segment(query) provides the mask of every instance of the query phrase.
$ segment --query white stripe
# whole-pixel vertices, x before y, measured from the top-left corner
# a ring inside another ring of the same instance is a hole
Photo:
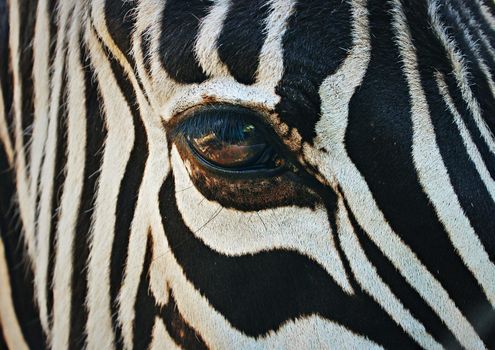
[[[0,337],[2,332],[3,333],[6,343],[9,349],[25,350],[29,349],[21,330],[16,314],[12,297],[12,291],[10,285],[10,280],[3,241],[0,238],[0,281],[2,285],[0,289]]]
[[[348,280],[340,255],[335,244],[334,238],[337,233],[332,231],[328,218],[328,213],[324,206],[320,205],[313,208],[302,208],[295,206],[280,207],[256,211],[256,214],[223,207],[217,202],[208,200],[192,184],[185,166],[175,146],[172,146],[171,161],[175,181],[177,205],[185,224],[197,238],[214,251],[227,256],[238,256],[251,255],[264,251],[269,251],[275,249],[294,251],[308,257],[322,266],[344,292],[354,295],[354,291]]]
[[[14,156],[14,152],[8,131],[9,126],[8,125],[5,112],[5,107],[3,97],[3,92],[0,85],[0,141],[3,145],[5,152],[7,156],[7,160],[10,166],[13,166]]]
[[[483,0],[474,0],[475,2],[478,6],[481,14],[488,24],[491,29],[495,32],[495,18],[490,10],[482,1]],[[488,1],[492,1],[494,0],[490,0]]]
[[[147,235],[149,231],[149,224],[147,216],[148,212],[143,208],[147,205],[143,202],[141,194],[137,203],[133,221],[129,238],[129,244],[127,254],[127,263],[121,289],[118,297],[119,311],[118,316],[119,322],[122,328],[122,336],[125,349],[133,349],[133,335],[135,312],[134,308],[141,275],[143,268],[145,255],[146,251]]]
[[[107,20],[105,16],[105,8],[106,0],[92,0],[90,6],[91,4],[91,18],[93,19],[95,28],[98,34],[102,39],[106,46],[111,52],[114,56],[119,62],[126,74],[129,78],[133,78],[134,76],[133,68],[132,68],[125,55],[126,53],[121,51],[121,50],[114,41],[108,30],[107,25]],[[124,14],[127,17],[136,15],[132,12]],[[130,38],[132,40],[132,34]]]
[[[480,176],[493,201],[495,202],[495,181],[491,176],[476,145],[472,139],[470,134],[460,114],[457,109],[452,98],[449,93],[443,74],[436,72],[436,81],[440,92],[448,109],[454,118],[455,123],[463,140],[464,145],[469,156]]]
[[[217,349],[325,349],[333,348],[338,349],[381,349],[381,347],[364,336],[359,335],[332,321],[316,315],[302,317],[292,320],[288,320],[277,329],[257,338],[251,337],[232,327],[228,320],[210,305],[207,298],[201,294],[187,279],[178,263],[168,247],[159,254],[160,259],[155,259],[156,264],[162,264],[162,269],[165,273],[164,279],[172,289],[176,301],[177,311],[191,327],[201,335],[208,348]],[[166,237],[162,227],[153,229],[153,236],[157,238]]]
[[[479,104],[474,95],[470,87],[469,77],[469,73],[467,72],[463,57],[457,48],[454,41],[447,35],[446,28],[441,21],[438,13],[438,0],[433,0],[427,9],[431,19],[432,26],[444,47],[452,64],[453,72],[462,95],[470,111],[480,133],[483,139],[491,152],[495,154],[495,138],[483,119],[481,114],[481,110]]]
[[[33,45],[33,81],[34,107],[33,140],[31,146],[30,173],[31,177],[30,190],[33,200],[37,197],[39,189],[41,164],[43,159],[49,120],[49,94],[50,88],[49,69],[49,47],[50,43],[49,28],[48,4],[46,0],[42,0],[38,3],[36,24]],[[47,306],[46,288],[47,278],[47,268],[49,244],[47,235],[38,231],[37,241],[38,245],[38,262],[35,276],[36,296],[39,309],[41,325],[46,333],[49,329]]]
[[[22,109],[23,90],[22,83],[22,73],[20,70],[20,31],[19,4],[18,0],[11,0],[9,3],[9,22],[10,26],[9,41],[13,78],[13,104],[14,122],[15,144],[16,191],[19,204],[19,211],[22,222],[23,232],[31,265],[35,269],[37,252],[35,232],[35,203],[29,191],[29,187],[26,162],[25,147],[23,141],[24,131],[22,127]]]
[[[260,53],[258,69],[255,84],[273,91],[280,80],[282,79],[284,67],[283,56],[283,39],[286,29],[288,20],[293,12],[295,4],[295,0],[270,0],[269,4],[270,8],[270,12],[265,23],[266,38]]]
[[[264,88],[256,86],[249,86],[239,83],[232,78],[221,77],[208,80],[200,84],[194,84],[177,87],[173,93],[159,111],[164,121],[168,122],[171,118],[188,109],[199,105],[204,104],[205,99],[214,101],[217,103],[228,103],[255,109],[262,111],[272,111],[281,98],[273,92],[269,92]]]
[[[492,78],[492,75],[489,68],[485,62],[485,60],[481,57],[479,45],[477,41],[472,36],[470,29],[464,24],[458,11],[454,9],[449,5],[448,7],[449,11],[453,14],[456,21],[458,25],[461,30],[462,34],[470,49],[470,51],[473,55],[476,61],[472,63],[477,64],[482,73],[485,77],[491,93],[494,98],[495,96],[495,84]]]
[[[334,179],[341,188],[358,223],[412,287],[416,290],[452,331],[462,344],[468,348],[484,348],[483,344],[474,330],[444,290],[410,249],[389,226],[383,214],[378,207],[365,180],[348,156],[344,143],[348,120],[349,103],[356,89],[361,83],[369,62],[369,33],[367,18],[362,7],[363,2],[354,0],[354,41],[358,43],[337,73],[327,78],[320,87],[322,119],[316,125],[317,136],[314,147],[304,146],[305,156],[322,171],[326,179]],[[328,153],[322,153],[315,150],[323,146]]]
[[[492,64],[495,63],[495,52],[493,47],[488,38],[486,33],[482,30],[481,25],[476,20],[476,18],[469,8],[468,9],[464,3],[460,4],[461,12],[463,13],[464,17],[468,19],[468,22],[471,27],[476,30],[480,39],[492,60]]]
[[[153,111],[145,102],[142,94],[137,94],[141,113],[146,116],[143,120],[148,139],[149,154],[144,173],[139,193],[134,216],[131,227],[127,259],[128,263],[125,268],[124,281],[118,298],[119,302],[119,321],[122,326],[122,333],[125,349],[132,349],[133,340],[134,308],[144,261],[147,237],[151,227],[152,232],[162,225],[162,218],[158,207],[159,203],[159,192],[164,181],[169,172],[167,140],[160,116]],[[154,250],[165,243],[165,235],[154,236]],[[157,299],[163,303],[167,301],[169,295],[158,295]],[[151,286],[152,291],[162,291],[167,286]],[[161,271],[150,272],[152,277]],[[161,283],[165,284],[163,276]],[[152,278],[152,283],[156,279]]]
[[[230,3],[230,0],[215,0],[208,15],[203,18],[201,22],[196,41],[195,51],[198,62],[206,74],[212,76],[229,76],[230,74],[226,65],[220,60],[218,52],[218,39],[221,33],[226,15],[228,11]]]
[[[110,281],[110,264],[116,217],[115,214],[120,185],[134,141],[134,130],[132,116],[126,101],[116,82],[108,60],[101,47],[95,34],[88,24],[87,31],[88,44],[93,65],[95,69],[103,101],[103,112],[105,116],[105,123],[108,131],[104,151],[103,159],[97,193],[91,237],[90,254],[88,268],[88,319],[86,328],[88,335],[88,349],[109,349],[113,348],[114,337],[111,318]]]
[[[455,249],[482,287],[489,301],[495,306],[495,265],[491,262],[487,253],[465,214],[460,204],[451,182],[438,147],[427,101],[421,84],[415,50],[403,12],[401,3],[397,1],[394,11],[394,26],[406,77],[410,93],[413,130],[413,161],[418,174],[419,180],[425,192],[432,203],[439,218],[444,226]]]
[[[33,44],[33,86],[34,108],[33,133],[33,137],[31,145],[30,172],[31,178],[30,190],[32,195],[36,197],[39,174],[42,159],[48,125],[48,113],[50,84],[49,73],[50,69],[49,64],[49,44],[50,46],[49,25],[48,4],[47,0],[40,0],[38,4],[36,16],[36,23]]]
[[[412,316],[381,278],[378,274],[375,267],[371,263],[366,256],[357,238],[342,199],[340,196],[338,203],[338,207],[337,222],[339,230],[339,237],[344,251],[346,255],[353,273],[358,282],[366,292],[376,300],[393,319],[398,324],[422,347],[426,349],[442,349],[443,347],[429,334],[421,323]]]
[[[151,350],[179,350],[181,349],[174,341],[170,336],[167,331],[163,322],[160,318],[156,317],[152,333],[152,341],[149,348]]]
[[[58,11],[59,29],[57,35],[56,54],[54,62],[54,66],[53,79],[51,83],[51,97],[48,119],[48,130],[43,164],[41,170],[39,215],[37,219],[39,236],[38,237],[39,247],[35,277],[36,295],[40,304],[46,299],[46,286],[51,282],[47,280],[47,272],[49,257],[49,237],[51,229],[52,209],[52,198],[55,193],[54,185],[55,171],[56,148],[59,141],[57,133],[60,102],[60,94],[62,87],[65,51],[64,45],[65,45],[66,26],[70,9],[67,2],[62,2]],[[52,340],[50,331],[47,335],[49,344]]]
[[[84,180],[86,133],[86,123],[85,96],[84,73],[80,61],[80,15],[79,2],[74,10],[73,19],[68,37],[67,86],[68,96],[67,105],[67,153],[66,176],[61,202],[56,235],[53,299],[53,331],[52,348],[61,349],[67,347],[70,333],[71,303],[72,292],[71,285],[73,266],[73,247],[80,202],[82,187]]]
[[[133,53],[136,60],[136,68],[140,77],[152,107],[155,111],[159,111],[173,93],[176,87],[182,85],[171,79],[161,63],[160,42],[162,27],[162,18],[166,2],[166,0],[141,0],[138,5],[134,36],[133,41]],[[143,36],[150,40],[150,46],[147,58],[151,64],[149,76],[145,71],[144,58],[141,45]]]

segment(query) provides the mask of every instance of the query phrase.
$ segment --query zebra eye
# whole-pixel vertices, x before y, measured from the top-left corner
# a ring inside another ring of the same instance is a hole
[[[253,117],[254,112],[245,108],[228,106],[209,106],[196,111],[183,122],[178,128],[181,135],[185,140],[192,156],[205,167],[211,170],[230,173],[254,173],[281,169],[286,162],[279,156],[266,131]]]

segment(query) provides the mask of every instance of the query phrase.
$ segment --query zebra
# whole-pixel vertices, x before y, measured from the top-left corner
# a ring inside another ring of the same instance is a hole
[[[0,348],[168,349],[312,349],[449,348],[486,349],[495,346],[495,37],[495,4],[488,0],[0,0]]]

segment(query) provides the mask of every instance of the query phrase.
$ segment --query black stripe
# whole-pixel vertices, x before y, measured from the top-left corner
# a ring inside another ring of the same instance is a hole
[[[153,252],[153,240],[150,231],[147,236],[146,252],[135,303],[134,308],[135,312],[135,316],[133,328],[133,349],[137,350],[144,349],[148,349],[151,342],[153,326],[155,321],[155,318],[158,313],[155,301],[150,291],[149,270],[151,265]]]
[[[269,5],[266,0],[252,0],[250,1],[239,1],[231,3],[226,16],[222,30],[217,43],[219,57],[225,64],[234,78],[241,83],[246,84],[254,84],[259,62],[259,55],[266,37],[265,25],[265,21],[269,13]]]
[[[452,14],[446,6],[442,5],[439,10],[439,14],[449,36],[454,39],[457,46],[462,53],[467,71],[471,74],[470,87],[481,108],[482,116],[490,130],[495,134],[495,100],[493,96],[489,85],[477,62],[475,55],[464,36],[464,30],[457,26],[455,19]],[[495,173],[491,175],[495,177]]]
[[[114,59],[110,59],[110,62],[113,74],[125,99],[133,117],[134,133],[135,138],[134,142],[119,190],[119,195],[117,201],[115,232],[112,248],[110,271],[110,294],[112,303],[113,327],[116,333],[116,339],[120,344],[121,338],[121,330],[117,319],[118,311],[117,299],[123,279],[127,256],[131,227],[140,188],[144,174],[145,167],[149,152],[146,132],[137,104],[137,99],[132,86],[118,62]],[[111,57],[108,52],[106,57]]]
[[[349,207],[347,202],[344,203],[351,222],[360,243],[367,257],[377,269],[378,274],[383,281],[400,301],[405,308],[409,310],[412,316],[425,326],[426,331],[437,341],[449,349],[462,348],[459,342],[438,316],[434,312],[417,291],[412,288],[403,277],[399,274],[397,270],[383,254],[380,250],[369,238],[357,221]]]
[[[451,181],[462,207],[475,231],[484,245],[492,262],[495,262],[495,242],[492,237],[495,231],[495,222],[492,218],[495,208],[495,204],[487,190],[468,154],[458,130],[453,121],[454,117],[448,111],[448,107],[440,101],[444,100],[436,87],[434,73],[429,63],[422,64],[425,68],[421,71],[423,84],[430,109],[438,144],[441,154],[449,173]],[[464,18],[464,23],[458,23],[457,19],[463,21],[462,14],[458,19],[451,18],[452,33],[456,33],[456,42],[461,43],[461,48],[466,51],[464,55],[466,59],[471,61],[471,65],[476,66],[478,74],[474,77],[472,87],[484,83],[480,90],[487,89],[486,94],[482,96],[476,95],[480,100],[487,101],[493,100],[486,78],[479,68],[476,58],[472,52],[467,53],[470,47],[463,34],[471,34],[474,41],[480,40],[477,34],[470,30],[470,25],[466,22],[470,19]],[[487,55],[481,46],[480,53],[488,64]],[[418,51],[418,58],[420,65],[425,53]],[[448,15],[454,16],[450,9],[445,9]],[[491,163],[495,168],[495,159]],[[461,24],[465,26],[465,30],[461,28]],[[489,76],[493,77],[490,71]]]
[[[8,350],[5,338],[3,333],[5,332],[2,329],[2,327],[0,327],[0,350]]]
[[[160,313],[160,317],[164,323],[167,331],[171,338],[183,349],[191,349],[200,350],[208,348],[205,342],[199,333],[195,329],[190,326],[180,313],[177,307],[173,292],[169,289],[169,302],[162,309]]]
[[[495,211],[495,204],[473,163],[470,158],[457,128],[453,121],[454,117],[448,112],[448,107],[443,103],[439,92],[434,85],[433,72],[423,72],[422,79],[430,110],[438,146],[456,194],[462,207],[478,237],[484,246],[492,262],[495,262],[495,241],[492,236],[495,231],[495,221],[492,216]]]
[[[59,4],[58,0],[48,0],[48,5],[49,27],[50,44],[49,53],[49,67],[53,67],[54,62],[56,54],[56,48],[58,28],[58,17],[59,13],[58,8]],[[50,77],[51,79],[54,71],[50,68]]]
[[[56,238],[58,227],[59,217],[59,213],[66,175],[65,169],[67,164],[67,118],[68,114],[67,107],[68,97],[66,73],[66,63],[64,58],[64,62],[62,87],[60,91],[60,101],[57,121],[51,120],[50,123],[57,123],[54,171],[54,179],[51,197],[51,222],[49,236],[49,259],[47,269],[47,311],[49,315],[53,312],[53,300],[54,274],[56,255]]]
[[[322,267],[307,257],[292,251],[275,250],[234,257],[222,255],[211,249],[195,236],[185,224],[176,202],[173,175],[169,175],[160,192],[160,210],[166,235],[172,252],[183,270],[187,279],[208,299],[209,303],[229,321],[232,326],[252,337],[258,337],[277,330],[288,320],[316,314],[332,320],[388,348],[416,348],[417,346],[368,295],[359,290],[352,296],[346,295]],[[383,329],[387,329],[386,335]]]
[[[476,146],[492,178],[495,178],[495,154],[492,153],[477,126],[472,113],[468,106],[468,103],[463,98],[455,77],[448,71],[445,72],[445,80],[449,93],[452,98],[454,105],[461,116],[470,134],[472,139]]]
[[[133,329],[133,349],[143,349],[148,348],[152,340],[152,333],[156,317],[159,317],[163,322],[168,333],[177,345],[184,349],[208,349],[200,334],[197,333],[184,319],[178,310],[172,291],[169,289],[169,302],[160,308],[150,290],[150,270],[153,259],[153,238],[150,231],[147,237],[146,252],[135,304],[135,317]]]
[[[38,316],[38,310],[34,302],[34,277],[28,261],[25,242],[23,238],[21,223],[17,213],[19,208],[13,207],[15,202],[15,175],[8,164],[6,155],[2,146],[0,147],[0,238],[3,242],[5,250],[5,254],[9,271],[9,275],[14,307],[24,338],[31,349],[41,349],[45,347],[46,342],[46,338],[42,330],[41,323]]]
[[[482,41],[480,36],[478,33],[478,28],[482,34],[484,34],[485,38],[489,43],[489,48],[493,50],[495,47],[495,39],[494,35],[490,32],[490,28],[488,24],[484,19],[481,14],[477,5],[472,1],[467,2],[465,1],[455,0],[458,8],[459,8],[462,15],[461,17],[466,27],[471,29],[471,34],[474,36],[475,40],[479,40],[478,45],[481,49],[483,58],[484,58],[486,63],[490,66],[490,64],[495,64],[494,58],[493,58],[488,54],[487,49],[488,49]],[[470,20],[474,21],[474,28],[469,24],[468,24]]]
[[[100,92],[101,88],[98,83],[93,77],[95,72],[93,64],[90,59],[89,49],[82,36],[80,42],[80,64],[84,67],[85,85],[86,133],[84,180],[81,196],[75,236],[73,247],[73,259],[71,313],[69,348],[83,348],[87,337],[85,328],[88,316],[88,311],[85,305],[88,287],[87,264],[89,260],[90,231],[97,194],[97,186],[100,176],[100,172],[104,151],[104,143],[107,132],[102,111],[103,100]]]
[[[49,75],[49,79],[48,83],[51,84],[53,76],[53,63],[55,59],[55,53],[57,38],[57,27],[56,20],[57,12],[55,11],[55,7],[58,1],[49,1],[48,8],[48,14],[50,23],[49,26],[49,54],[48,63]],[[36,187],[36,198],[35,217],[39,218],[41,206],[40,204],[41,198],[41,176],[38,176]],[[43,164],[46,155],[44,150],[46,146],[46,141],[43,146],[43,150],[41,158],[41,164]],[[52,90],[50,87],[48,98],[49,104],[51,100]],[[54,244],[53,240],[48,243],[51,250]],[[49,286],[48,285],[44,287],[47,289],[47,295],[49,294],[48,292]],[[50,275],[48,281],[52,281]],[[48,255],[52,254],[50,250]]]
[[[38,0],[24,0],[19,6],[20,31],[19,46],[19,71],[21,75],[20,82],[22,91],[21,93],[22,107],[21,112],[23,136],[23,143],[26,150],[29,150],[32,136],[32,126],[34,118],[34,105],[33,66],[33,41],[35,29],[36,15]],[[26,157],[29,157],[29,151],[26,151]]]
[[[211,0],[192,0],[188,1],[178,0],[170,0],[166,2],[162,19],[162,31],[160,37],[160,57],[163,66],[172,79],[182,83],[200,83],[207,79],[207,77],[196,60],[194,52],[195,44],[201,18],[205,16],[211,4]]]
[[[104,7],[105,18],[108,31],[112,37],[114,41],[121,51],[131,63],[133,60],[131,54],[131,40],[136,18],[134,11],[138,3],[134,0],[122,0],[118,1],[112,0],[111,1],[107,0]]]
[[[15,136],[13,128],[13,115],[12,111],[13,99],[13,84],[12,63],[10,59],[9,44],[9,35],[10,27],[9,29],[8,4],[5,0],[0,0],[0,84],[1,90],[3,96],[5,117],[7,122],[10,139],[13,146],[15,143]]]
[[[59,107],[57,121],[50,120],[50,123],[57,123],[54,171],[54,179],[51,197],[51,222],[49,236],[49,246],[47,272],[47,282],[46,286],[47,304],[47,312],[49,316],[53,313],[54,294],[53,290],[54,284],[54,274],[56,255],[56,235],[58,227],[59,211],[64,185],[66,179],[67,149],[67,114],[68,116],[67,105],[68,99],[67,83],[66,56],[63,60],[62,77],[62,86],[59,94]],[[65,37],[60,44],[63,52],[67,52],[67,43]],[[65,29],[68,31],[69,20]],[[39,194],[37,194],[37,204],[39,201]],[[54,321],[50,318],[50,324]],[[68,16],[71,17],[72,13]]]
[[[411,153],[412,147],[412,130],[411,109],[407,85],[399,58],[399,51],[394,45],[390,14],[384,10],[382,16],[373,10],[371,14],[372,36],[372,53],[370,66],[360,88],[353,97],[350,104],[349,121],[346,136],[346,146],[351,159],[364,177],[377,203],[391,227],[414,252],[420,260],[447,291],[456,305],[482,336],[482,326],[475,310],[491,310],[491,306],[471,273],[457,254],[448,237],[447,233],[438,219],[434,209],[419,183]],[[441,47],[431,31],[425,4],[414,1],[414,4],[404,1],[408,23],[415,23],[410,29],[420,57],[419,65],[420,71],[432,66],[441,70],[443,66],[436,60],[447,60],[440,51]]]
[[[493,49],[495,42],[491,36],[486,35],[483,30],[481,23],[480,25],[481,20],[477,21],[472,25],[468,22],[475,19],[471,17],[474,15],[463,3],[459,3],[460,10],[457,12],[460,18],[459,19],[464,26],[466,27],[466,31],[470,34],[473,42],[477,46],[479,55],[481,59],[485,64],[488,71],[488,77],[483,79],[490,79],[494,80],[495,76],[495,60],[490,54],[488,50]],[[489,42],[488,45],[484,43],[482,39],[482,35],[484,35],[485,39]]]
[[[482,136],[467,103],[463,98],[457,82],[454,75],[450,72],[454,71],[447,58],[448,56],[443,48],[443,44],[432,37],[429,41],[432,42],[431,50],[434,52],[437,57],[442,58],[441,62],[436,62],[437,68],[440,72],[444,73],[446,82],[456,107],[462,117],[467,128],[482,157],[484,162],[492,177],[495,178],[495,156],[490,150]],[[461,54],[467,55],[465,61],[469,72],[471,68],[470,60],[472,56],[469,49],[464,49]],[[473,88],[473,93],[477,100],[481,97],[485,98],[487,93],[489,92],[489,88],[485,93],[477,95],[477,91]],[[483,112],[483,105],[481,105],[482,112],[482,118],[484,119],[486,113]],[[476,88],[476,84],[471,81],[472,87]],[[493,97],[489,97],[489,101],[493,101]],[[463,46],[458,48],[463,50]],[[481,19],[478,23],[482,23]],[[458,45],[457,40],[455,45]],[[451,36],[455,39],[457,37]]]
[[[480,0],[480,3],[484,4],[488,9],[489,11],[489,15],[492,15],[490,16],[495,17],[495,4],[490,0]]]
[[[152,60],[151,53],[152,36],[150,33],[150,28],[149,28],[145,30],[141,36],[141,50],[142,52],[144,69],[149,78],[150,77]]]
[[[315,136],[315,126],[320,118],[320,100],[318,89],[325,78],[334,73],[339,66],[346,57],[352,45],[351,26],[352,15],[349,3],[345,1],[335,0],[313,0],[297,2],[293,13],[288,22],[287,29],[283,39],[283,52],[284,74],[276,89],[276,93],[281,96],[281,102],[277,105],[276,110],[282,120],[291,128],[295,128],[302,137],[303,141],[312,143]],[[326,20],[312,20],[317,18]]]

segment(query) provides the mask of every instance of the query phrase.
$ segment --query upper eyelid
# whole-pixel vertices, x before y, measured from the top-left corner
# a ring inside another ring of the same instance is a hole
[[[190,108],[182,112],[170,120],[165,126],[169,134],[173,136],[182,131],[181,126],[195,119],[203,110],[207,113],[215,113],[215,110],[221,113],[225,113],[225,111],[232,112],[235,118],[236,109],[239,114],[240,118],[251,122],[257,126],[266,134],[274,134],[266,136],[276,137],[277,134],[272,125],[267,122],[268,120],[267,116],[263,113],[255,109],[240,105],[220,103],[215,104],[204,104]]]
[[[255,86],[247,86],[237,82],[229,78],[214,78],[197,85],[178,86],[173,94],[167,98],[167,102],[164,103],[159,111],[165,123],[171,121],[189,109],[206,104],[219,103],[238,105],[258,110],[267,113],[271,113],[280,101],[280,97],[274,93]]]

